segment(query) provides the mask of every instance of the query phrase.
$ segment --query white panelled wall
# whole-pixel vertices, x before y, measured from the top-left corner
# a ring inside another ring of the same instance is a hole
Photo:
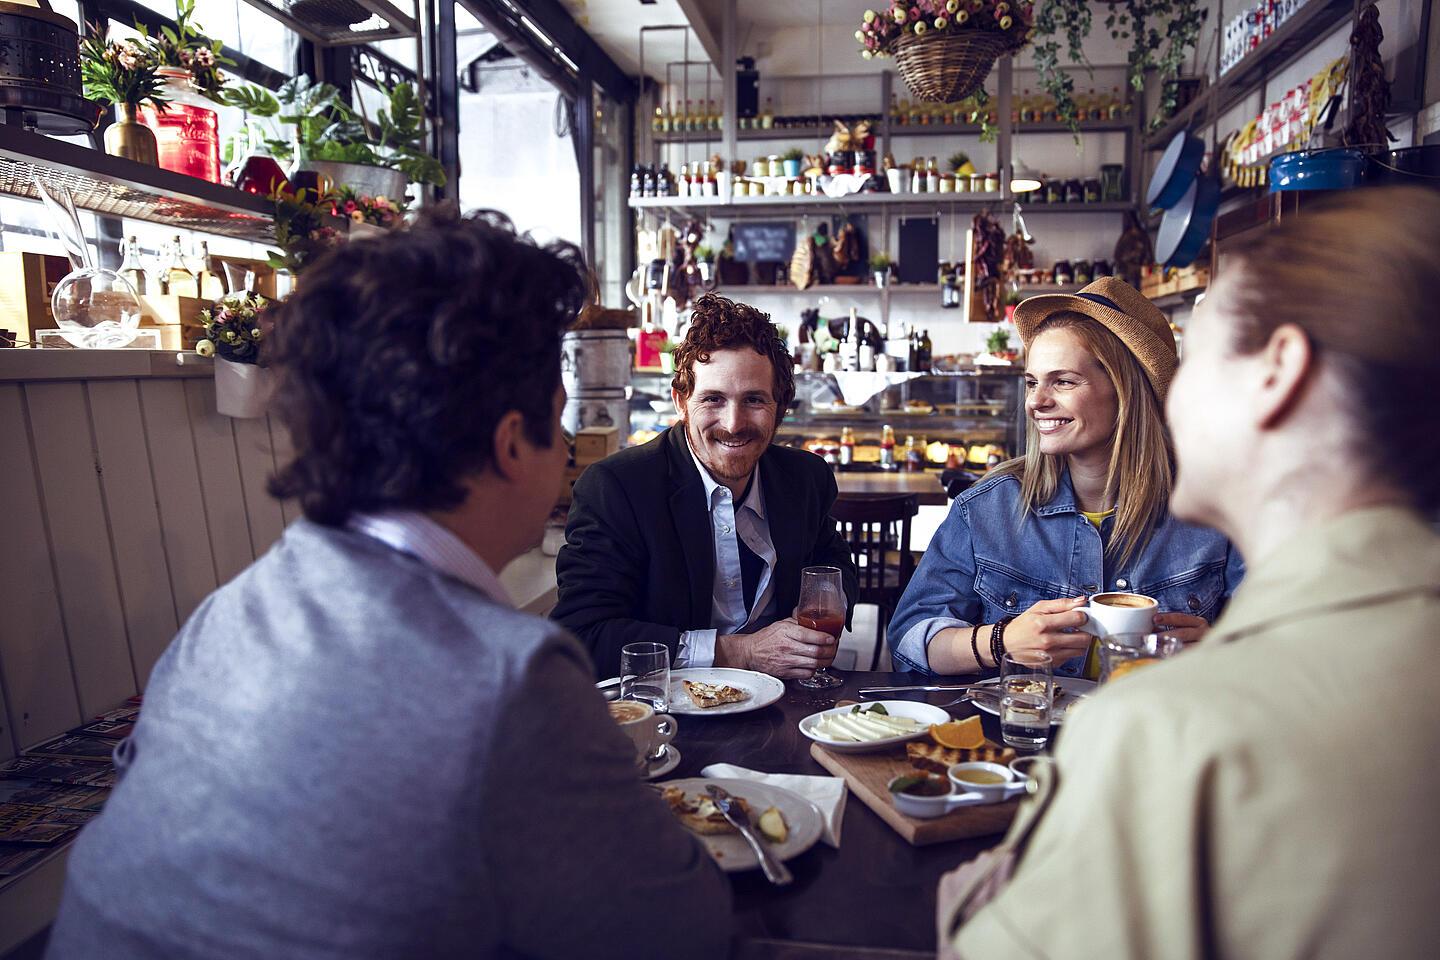
[[[5,759],[143,691],[152,667],[180,625],[210,592],[236,575],[277,540],[294,511],[266,494],[265,483],[289,450],[282,430],[267,419],[235,420],[216,413],[211,366],[193,356],[154,351],[51,352],[0,350],[0,577],[5,599],[0,631],[0,756]]]

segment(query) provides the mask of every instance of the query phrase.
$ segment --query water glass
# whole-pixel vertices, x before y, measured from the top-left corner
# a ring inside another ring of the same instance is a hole
[[[1002,739],[1005,745],[1016,749],[1041,750],[1048,741],[1054,687],[1052,657],[1042,652],[1022,651],[1004,653],[1001,664],[1000,695],[1000,712]]]
[[[668,714],[671,665],[669,648],[665,644],[652,642],[637,642],[622,646],[620,662],[620,699],[640,701],[650,705],[657,714]]]

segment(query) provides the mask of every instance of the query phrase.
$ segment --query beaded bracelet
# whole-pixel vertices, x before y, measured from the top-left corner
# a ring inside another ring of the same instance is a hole
[[[1015,618],[1011,617],[1004,617],[993,626],[991,634],[991,652],[995,667],[1000,667],[1005,650],[1003,635],[1006,626]]]
[[[979,654],[977,645],[978,635],[978,631],[981,625],[980,623],[976,623],[972,628],[972,632],[970,642],[973,655],[978,666],[982,668],[984,666]]]

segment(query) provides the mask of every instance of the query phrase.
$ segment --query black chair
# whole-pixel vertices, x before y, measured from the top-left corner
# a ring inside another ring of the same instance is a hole
[[[912,520],[918,513],[918,496],[914,494],[842,494],[832,507],[831,515],[848,543],[859,573],[859,595],[855,599],[856,604],[873,604],[879,608],[875,647],[870,669],[876,670],[885,645],[888,622],[914,571],[915,562],[910,549]]]

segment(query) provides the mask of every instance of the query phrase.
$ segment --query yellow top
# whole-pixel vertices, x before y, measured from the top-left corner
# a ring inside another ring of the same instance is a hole
[[[1080,511],[1098,530],[1106,517],[1112,516],[1115,512],[1115,508],[1110,509],[1102,512],[1094,512]]]

